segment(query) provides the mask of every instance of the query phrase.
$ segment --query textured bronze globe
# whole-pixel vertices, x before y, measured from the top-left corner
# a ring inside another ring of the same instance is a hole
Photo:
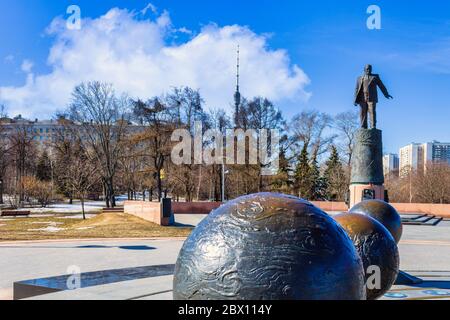
[[[370,216],[371,217],[378,221],[389,230],[392,235],[397,243],[399,242],[402,234],[402,225],[401,218],[396,209],[389,204],[381,200],[366,200],[355,205],[348,211],[351,213],[357,213]]]
[[[342,299],[365,299],[364,274],[362,262],[352,242],[343,229],[328,215],[308,202],[296,197],[270,193],[261,193],[241,197],[227,203],[215,210],[199,224],[183,245],[176,264],[174,278],[174,300],[221,300],[226,299],[239,300]]]
[[[365,273],[367,296],[367,300],[373,300],[381,296],[389,290],[396,280],[399,270],[399,254],[397,245],[394,239],[388,230],[380,223],[369,216],[358,214],[350,214],[346,213],[335,216],[335,220],[344,228],[352,240],[363,262]],[[374,274],[379,271],[379,275]]]

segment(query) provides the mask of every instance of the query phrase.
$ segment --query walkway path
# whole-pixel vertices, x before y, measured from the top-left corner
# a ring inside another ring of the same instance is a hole
[[[78,267],[82,273],[97,271],[144,267],[175,264],[178,253],[183,243],[183,239],[145,240],[105,240],[23,243],[0,243],[0,270],[2,270],[0,278],[0,299],[12,299],[12,284],[17,281],[66,275],[69,267]],[[450,221],[445,221],[436,226],[405,226],[402,240],[400,244],[401,268],[428,281],[420,287],[411,287],[399,286],[392,288],[391,294],[383,299],[413,299],[418,298],[433,299],[450,298],[450,254],[448,254],[450,245]],[[172,299],[172,276],[167,275],[158,277],[139,278],[134,280],[98,285],[71,291],[65,291],[34,297],[34,299]],[[184,216],[182,224],[196,224],[200,218],[193,216]]]

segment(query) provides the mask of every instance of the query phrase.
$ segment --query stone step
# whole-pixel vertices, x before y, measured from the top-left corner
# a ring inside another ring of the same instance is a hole
[[[443,219],[442,217],[438,217],[434,215],[430,215],[426,214],[425,215],[415,216],[416,217],[406,218],[402,217],[402,223],[405,225],[419,225],[430,226],[434,226],[441,222]]]

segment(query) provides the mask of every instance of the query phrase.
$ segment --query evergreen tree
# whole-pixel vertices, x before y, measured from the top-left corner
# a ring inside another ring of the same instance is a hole
[[[42,181],[50,181],[52,178],[52,169],[50,159],[48,154],[46,150],[44,150],[39,158],[39,159],[36,166],[36,178]]]
[[[310,164],[310,172],[309,177],[310,175],[311,191],[311,196],[310,200],[321,200],[325,197],[326,183],[324,177],[321,176],[317,160],[316,158],[313,158]]]
[[[307,199],[311,199],[311,191],[312,187],[311,180],[311,171],[308,159],[308,153],[306,143],[302,149],[301,153],[298,157],[297,164],[295,170],[294,176],[295,180],[295,189],[299,197]]]
[[[285,193],[290,193],[292,182],[290,179],[290,172],[292,171],[289,166],[289,162],[286,157],[285,150],[281,148],[279,156],[279,168],[277,174],[273,178],[272,186],[272,190],[275,191]]]
[[[347,188],[347,184],[345,175],[336,146],[335,148],[334,144],[331,148],[331,152],[330,157],[325,163],[326,167],[324,174],[324,178],[326,185],[326,193],[325,195],[328,200],[333,201],[343,200],[345,192]]]

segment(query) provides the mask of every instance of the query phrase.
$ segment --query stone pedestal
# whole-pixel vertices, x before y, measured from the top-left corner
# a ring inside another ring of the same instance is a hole
[[[349,203],[350,207],[366,199],[363,196],[369,196],[372,192],[375,199],[384,200],[384,187],[383,160],[382,131],[377,129],[360,129],[356,134],[351,166],[350,196]]]
[[[362,201],[365,200],[363,194],[364,196],[364,190],[373,190],[375,196],[374,199],[384,200],[384,194],[385,190],[383,185],[363,184],[351,184],[350,187],[350,193],[349,206],[350,208]]]

